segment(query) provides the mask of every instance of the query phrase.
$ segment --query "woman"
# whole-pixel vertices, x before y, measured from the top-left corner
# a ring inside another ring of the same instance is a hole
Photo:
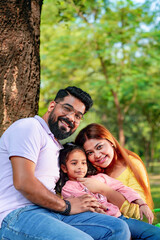
[[[138,155],[120,146],[118,142],[108,130],[103,126],[99,124],[93,123],[82,129],[76,138],[75,143],[83,147],[87,155],[88,159],[96,169],[96,173],[102,172],[105,173],[111,177],[115,178],[121,181],[125,185],[135,190],[148,205],[153,210],[153,202],[151,194],[149,180],[147,172],[144,164]],[[123,204],[121,208],[121,212],[126,216],[130,217],[139,218],[139,206],[135,204],[130,203],[126,200]],[[89,181],[87,184],[87,180],[82,180],[83,183],[89,187]]]

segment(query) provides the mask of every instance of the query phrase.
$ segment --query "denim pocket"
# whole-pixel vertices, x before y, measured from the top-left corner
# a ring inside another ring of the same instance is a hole
[[[38,208],[39,208],[38,206],[34,205],[30,205],[28,206],[24,206],[26,207],[19,208],[15,210],[14,210],[7,215],[3,220],[2,223],[2,227],[11,226],[13,226],[18,219],[21,213],[31,210]]]

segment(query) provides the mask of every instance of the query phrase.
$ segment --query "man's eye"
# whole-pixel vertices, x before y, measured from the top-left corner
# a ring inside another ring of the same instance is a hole
[[[70,112],[71,110],[72,109],[66,106],[63,106],[63,107],[66,112]]]
[[[81,115],[76,114],[75,116],[77,120],[80,120],[82,118]]]

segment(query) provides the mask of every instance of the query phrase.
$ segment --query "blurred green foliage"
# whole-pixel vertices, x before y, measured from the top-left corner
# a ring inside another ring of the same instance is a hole
[[[72,85],[77,86],[90,93],[94,101],[94,106],[86,116],[84,121],[80,126],[75,135],[70,138],[73,139],[79,130],[90,122],[97,122],[103,124],[118,138],[120,130],[118,115],[120,113],[122,121],[122,127],[125,137],[125,147],[139,154],[148,166],[150,162],[155,162],[160,160],[160,140],[159,136],[160,118],[160,69],[159,65],[160,59],[160,24],[158,15],[160,10],[160,5],[157,1],[153,2],[147,0],[142,3],[130,0],[113,1],[105,0],[92,0],[88,1],[84,0],[44,0],[41,19],[41,92],[39,108],[39,114],[43,115],[47,108],[48,104],[54,97],[58,89]],[[119,108],[117,108],[115,100],[116,95]]]

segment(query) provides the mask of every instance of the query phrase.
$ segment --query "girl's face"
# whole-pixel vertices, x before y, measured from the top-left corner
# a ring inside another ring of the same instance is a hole
[[[67,173],[69,179],[72,180],[77,180],[77,178],[85,177],[85,176],[87,173],[88,168],[87,165],[87,161],[85,153],[79,149],[76,149],[69,153],[66,163],[66,166],[62,165],[61,166],[63,172]]]
[[[85,143],[83,147],[84,147],[85,151],[89,161],[93,164],[99,167],[103,168],[107,168],[110,164],[112,161],[114,157],[114,150],[111,143],[105,139],[88,139]]]

